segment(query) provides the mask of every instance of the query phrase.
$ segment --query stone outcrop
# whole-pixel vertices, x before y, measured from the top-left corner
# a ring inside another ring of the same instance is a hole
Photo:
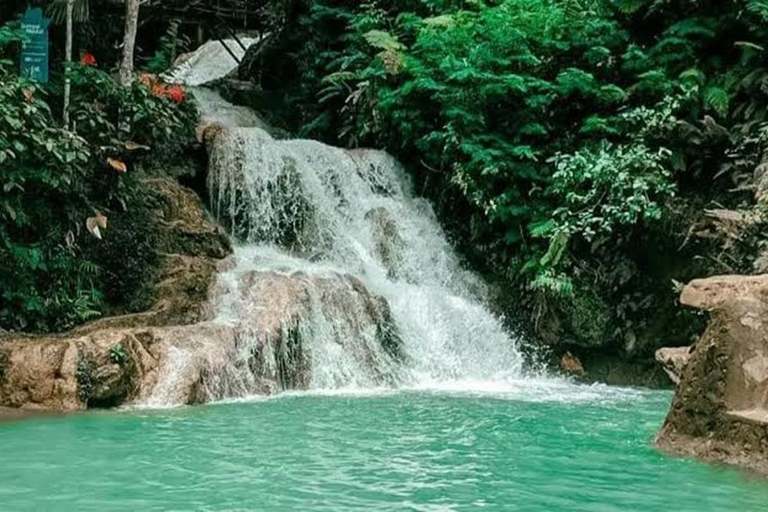
[[[768,473],[768,276],[725,276],[693,281],[683,290],[680,303],[711,313],[707,330],[691,348],[664,351],[659,356],[668,371],[679,376],[679,382],[671,409],[657,439],[658,447],[670,453],[695,456],[705,460],[735,464],[763,473]]]
[[[400,342],[387,301],[369,292],[359,279],[343,274],[313,275],[304,272],[286,273],[254,271],[234,273],[230,241],[221,229],[207,219],[197,195],[169,180],[151,180],[149,184],[157,198],[156,220],[162,231],[160,249],[165,262],[156,305],[148,312],[101,319],[58,336],[35,336],[0,333],[0,406],[30,410],[76,410],[132,404],[164,406],[201,403],[230,397],[272,393],[287,389],[305,389],[310,385],[312,356],[308,346],[318,338],[329,337],[324,346],[342,348],[342,363],[366,368],[372,384],[383,384],[393,376],[392,363],[399,357]],[[216,310],[223,311],[224,319],[214,319]]]
[[[212,312],[209,299],[214,288],[218,269],[232,251],[231,242],[222,229],[206,218],[201,202],[195,193],[172,180],[154,179],[146,182],[156,204],[155,221],[160,233],[159,251],[163,261],[163,270],[157,286],[158,298],[154,306],[147,312],[100,319],[58,336],[31,336],[0,332],[0,406],[19,408],[73,410],[94,406],[108,406],[122,403],[139,394],[149,375],[156,370],[162,355],[157,341],[164,336],[173,337],[181,327],[210,319]],[[155,327],[165,329],[162,335]]]
[[[575,356],[569,352],[567,352],[560,358],[560,368],[565,374],[579,376],[583,376],[585,372],[583,365],[579,358]]]
[[[655,355],[656,360],[675,384],[679,384],[683,371],[689,360],[693,347],[676,347],[672,348],[663,348],[658,350]]]
[[[343,275],[320,277],[299,273],[289,275],[254,271],[243,276],[236,289],[220,291],[219,302],[226,301],[229,294],[236,294],[234,302],[242,308],[234,321],[207,321],[186,325],[120,327],[118,318],[107,320],[108,326],[90,326],[68,334],[54,337],[8,336],[0,340],[0,406],[34,409],[77,410],[93,407],[109,407],[131,403],[162,406],[202,403],[232,397],[272,393],[288,389],[306,389],[311,383],[311,354],[307,349],[313,338],[331,335],[354,363],[369,369],[374,382],[383,383],[392,375],[389,364],[398,357],[399,341],[387,302],[371,293],[355,278]],[[328,333],[313,331],[318,314],[329,323]],[[135,324],[137,319],[132,317],[127,324]]]

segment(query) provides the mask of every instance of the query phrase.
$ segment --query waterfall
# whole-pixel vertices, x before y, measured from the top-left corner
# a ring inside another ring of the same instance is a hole
[[[462,265],[427,200],[415,196],[412,185],[400,164],[388,154],[373,150],[345,150],[309,140],[276,140],[271,129],[254,111],[228,102],[213,90],[199,85],[198,78],[215,70],[218,77],[236,66],[209,44],[172,75],[188,84],[197,101],[202,118],[201,129],[209,155],[207,182],[211,211],[237,242],[233,262],[219,277],[215,320],[183,331],[165,343],[164,358],[155,384],[137,403],[154,406],[205,402],[293,390],[347,391],[386,388],[414,388],[512,391],[533,390],[542,381],[549,390],[556,381],[536,379],[525,368],[519,339],[509,334],[488,306],[484,282]]]
[[[308,282],[307,300],[315,302],[302,319],[306,349],[310,353],[308,387],[317,389],[359,387],[387,384],[427,386],[459,381],[502,381],[519,379],[523,374],[523,361],[518,340],[510,336],[486,305],[484,283],[462,266],[428,202],[415,196],[405,170],[387,153],[371,150],[343,150],[309,140],[275,140],[263,129],[239,125],[240,115],[223,120],[220,110],[214,120],[225,123],[210,146],[208,185],[214,215],[238,240],[235,268],[222,277],[232,290],[223,297],[219,315],[220,322],[239,322],[253,314],[254,306],[238,290],[251,272],[298,276]],[[354,279],[375,296],[386,302],[398,343],[397,356],[376,345],[372,324],[351,326],[361,313],[347,303],[336,308],[334,294],[317,286],[326,279]],[[203,111],[211,111],[209,101],[222,102],[209,91],[196,95]],[[280,289],[266,289],[262,300],[270,301],[270,293],[281,294]]]
[[[164,79],[169,82],[184,84],[188,86],[199,86],[225,77],[234,70],[245,55],[247,49],[261,41],[268,36],[257,38],[241,36],[236,40],[231,38],[218,41],[209,41],[202,45],[195,51],[181,57],[177,66],[165,75]]]

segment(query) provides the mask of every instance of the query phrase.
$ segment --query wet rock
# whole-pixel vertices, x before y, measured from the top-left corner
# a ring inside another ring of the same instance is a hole
[[[198,196],[191,190],[170,179],[149,179],[145,181],[155,198],[157,221],[161,228],[160,251],[167,254],[179,254],[218,259],[224,258],[232,253],[231,241],[224,230],[209,218]]]
[[[369,211],[365,214],[365,219],[371,223],[374,240],[374,247],[375,253],[384,267],[387,269],[388,277],[394,279],[398,279],[397,270],[403,258],[403,248],[404,244],[399,232],[397,224],[390,213],[384,208],[376,208]]]
[[[560,363],[560,367],[562,371],[568,374],[579,376],[584,376],[584,368],[579,358],[575,356],[569,352],[566,352],[561,358]]]
[[[374,381],[369,384],[383,384],[392,374],[390,364],[400,356],[401,343],[388,303],[383,298],[371,294],[361,281],[349,275],[335,274],[320,276],[300,272],[289,274],[255,271],[241,277],[239,288],[240,298],[235,302],[241,310],[235,314],[244,319],[242,329],[258,339],[258,348],[261,352],[259,364],[264,365],[264,347],[268,353],[273,354],[275,371],[264,377],[274,382],[275,387],[286,389],[306,389],[310,383],[312,354],[307,348],[315,340],[325,337],[329,338],[327,345],[339,345],[348,358],[347,362],[364,368]]]
[[[768,474],[768,328],[768,276],[726,276],[694,281],[684,289],[681,299],[683,304],[709,311],[711,316],[707,329],[690,351],[687,362],[676,367],[681,368],[679,383],[671,409],[657,439],[658,446],[667,452],[695,456],[706,460],[735,464]]]
[[[663,348],[658,350],[655,355],[656,360],[661,366],[675,384],[679,384],[682,373],[690,358],[693,347],[676,347],[674,348]]]

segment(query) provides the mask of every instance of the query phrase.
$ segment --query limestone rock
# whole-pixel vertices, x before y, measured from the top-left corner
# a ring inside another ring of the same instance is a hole
[[[675,384],[679,384],[681,376],[691,356],[692,347],[675,347],[673,348],[662,348],[657,351],[655,355],[655,359],[661,366]]]
[[[685,287],[681,293],[680,302],[683,305],[706,311],[711,311],[721,308],[723,304],[737,297],[754,297],[761,300],[768,299],[768,275],[752,276],[746,276],[726,275],[694,280]]]
[[[768,275],[758,276],[726,276],[694,281],[686,287],[682,294],[681,303],[710,311],[711,319],[705,332],[692,348],[687,363],[683,363],[679,383],[671,409],[657,439],[658,446],[671,453],[693,455],[708,460],[736,464],[768,474],[768,328]]]
[[[160,252],[171,254],[182,254],[221,259],[232,253],[231,242],[225,231],[208,217],[198,196],[191,190],[170,179],[149,179],[145,181],[156,200],[156,216],[161,228]]]
[[[41,337],[7,335],[0,339],[0,406],[37,409],[72,410],[136,403],[165,406],[202,403],[230,397],[273,393],[279,390],[308,388],[311,383],[311,341],[320,336],[332,336],[352,363],[362,365],[383,382],[391,373],[389,364],[398,357],[399,341],[387,302],[372,294],[354,277],[342,275],[319,277],[301,273],[287,274],[254,271],[244,276],[236,289],[221,292],[241,294],[236,303],[244,305],[235,322],[208,321],[187,325],[144,326],[122,327],[105,323],[61,336]],[[318,315],[324,318],[329,328],[327,332],[311,331]]]
[[[579,358],[575,356],[569,352],[566,352],[562,357],[560,361],[560,367],[562,371],[568,374],[579,376],[581,376],[585,374],[584,368]]]

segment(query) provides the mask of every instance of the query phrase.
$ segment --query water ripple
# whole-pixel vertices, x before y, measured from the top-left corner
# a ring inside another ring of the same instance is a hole
[[[161,411],[137,410],[0,424],[0,501],[3,510],[127,510],[304,510],[308,511],[405,510],[643,511],[760,510],[768,498],[768,484],[749,481],[733,471],[660,456],[649,444],[669,404],[669,393],[596,387],[572,392],[598,398],[572,403],[545,399],[517,400],[514,393],[410,391],[366,395],[293,394],[275,399]]]

